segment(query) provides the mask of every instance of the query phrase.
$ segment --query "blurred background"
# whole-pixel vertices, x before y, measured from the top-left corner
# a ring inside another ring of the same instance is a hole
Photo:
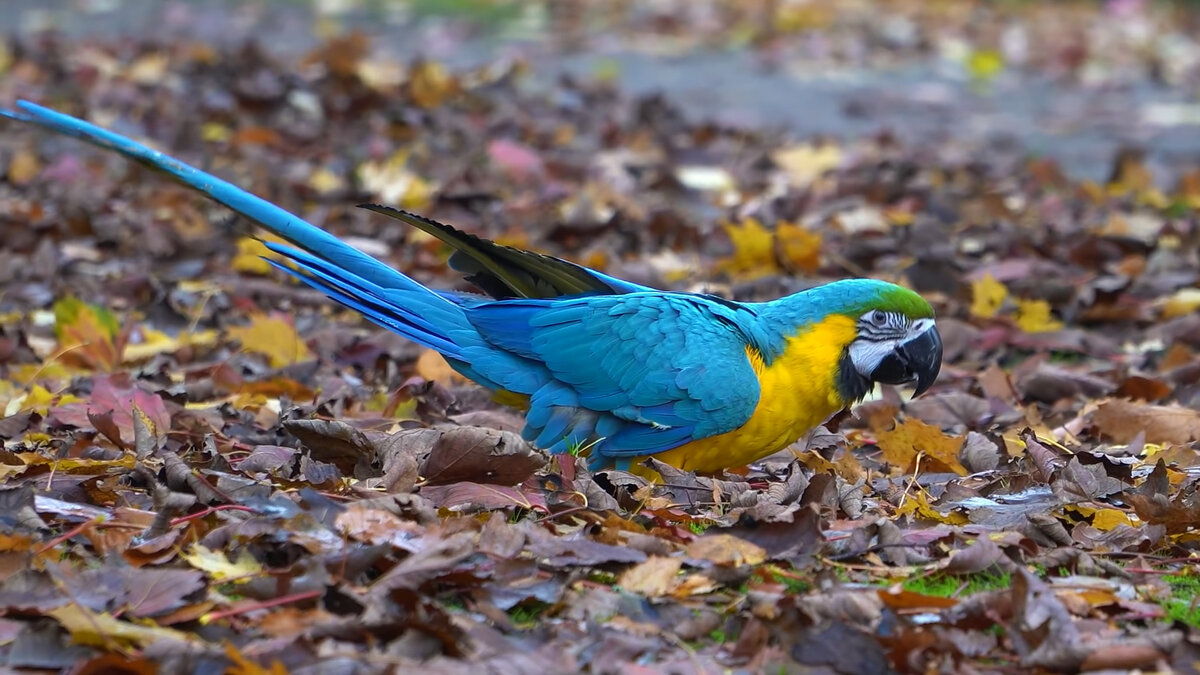
[[[694,118],[751,127],[776,126],[803,136],[818,134],[847,137],[885,131],[912,145],[962,144],[962,154],[987,151],[991,160],[1030,154],[1056,158],[1073,177],[1104,180],[1117,150],[1130,145],[1147,150],[1147,159],[1166,179],[1200,155],[1200,107],[1195,104],[1200,75],[1200,34],[1195,3],[1112,0],[1106,2],[783,0],[260,0],[250,1],[6,0],[0,30],[8,38],[0,74],[11,68],[13,54],[46,39],[124,40],[126,56],[135,38],[164,46],[197,40],[221,50],[251,45],[283,59],[301,56],[336,36],[361,35],[364,55],[379,78],[387,78],[389,64],[424,57],[453,69],[514,62],[526,63],[534,80],[551,81],[563,75],[611,80],[633,95],[664,94]],[[0,93],[20,93],[20,72],[8,74]]]

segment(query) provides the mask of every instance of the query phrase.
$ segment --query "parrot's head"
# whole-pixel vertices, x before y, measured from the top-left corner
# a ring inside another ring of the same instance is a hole
[[[931,387],[940,370],[943,348],[931,305],[917,293],[892,283],[869,279],[847,279],[824,284],[766,303],[755,303],[752,308],[768,331],[755,344],[769,366],[779,360],[783,367],[830,369],[837,398],[845,404],[860,400],[877,384],[912,384],[919,396]]]
[[[839,372],[840,385],[849,392],[866,394],[873,383],[892,384],[913,384],[917,396],[931,388],[939,373],[943,351],[941,338],[934,321],[933,309],[925,299],[911,290],[886,282],[866,280],[853,280],[845,283],[855,284],[850,305],[843,314],[854,321],[855,329],[852,338],[844,350]]]

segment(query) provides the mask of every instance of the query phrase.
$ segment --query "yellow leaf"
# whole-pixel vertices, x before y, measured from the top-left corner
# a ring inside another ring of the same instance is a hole
[[[1162,306],[1162,319],[1168,319],[1175,318],[1195,312],[1200,308],[1200,288],[1189,287],[1180,289],[1166,299]]]
[[[1027,333],[1052,332],[1062,329],[1064,324],[1052,317],[1050,305],[1045,300],[1021,300],[1016,300],[1017,308],[1016,320],[1019,327]]]
[[[245,349],[268,357],[272,366],[278,368],[308,359],[309,355],[307,346],[297,333],[291,324],[282,319],[261,314],[252,315],[250,326],[230,328],[229,335],[239,341]]]
[[[60,361],[45,363],[34,363],[12,366],[7,374],[13,381],[26,386],[36,381],[40,382],[55,381],[65,383],[75,376],[81,374],[79,370]]]
[[[982,278],[972,283],[972,300],[970,311],[973,316],[985,319],[994,318],[999,312],[1008,294],[1007,288],[988,273]]]
[[[24,411],[33,411],[46,416],[49,406],[54,405],[63,405],[83,401],[79,397],[69,394],[59,395],[51,392],[40,385],[35,384],[30,389],[29,393],[21,398],[19,410]]]
[[[899,467],[910,473],[918,468],[918,455],[920,455],[920,469],[936,472],[951,472],[961,475],[967,475],[968,471],[959,461],[958,455],[966,436],[949,436],[939,428],[912,417],[890,430],[876,432],[878,446],[881,450],[885,461]]]
[[[254,275],[266,275],[271,272],[272,266],[263,258],[269,258],[277,261],[282,260],[280,256],[272,252],[265,246],[264,242],[285,243],[282,239],[269,234],[261,237],[243,237],[237,241],[237,252],[232,261],[233,270]]]
[[[446,99],[457,91],[458,83],[440,63],[426,60],[418,63],[410,74],[409,90],[414,103],[423,108],[433,108],[442,104]]]
[[[233,644],[225,643],[225,654],[233,664],[225,671],[226,675],[288,675],[288,670],[279,660],[273,660],[270,669],[263,668],[256,662],[245,656]]]
[[[467,379],[452,368],[442,355],[431,349],[424,349],[419,356],[415,365],[416,373],[426,380],[440,383],[447,386],[454,382],[463,382]]]
[[[929,504],[924,492],[917,491],[907,495],[904,501],[896,511],[895,516],[912,515],[942,523],[957,526],[966,525],[969,521],[965,514],[953,510],[945,514],[940,513]]]
[[[734,246],[734,252],[731,257],[720,262],[719,267],[730,274],[752,279],[780,272],[774,249],[774,237],[756,218],[747,218],[738,224],[724,223],[723,225]]]
[[[821,234],[788,222],[778,222],[776,229],[776,238],[780,251],[780,258],[788,265],[797,271],[810,275],[814,274],[820,269],[822,238]]]
[[[213,142],[226,142],[232,137],[232,130],[227,126],[217,122],[207,122],[201,126],[201,136],[204,141]]]
[[[215,581],[229,581],[246,580],[263,572],[263,568],[246,549],[242,549],[236,561],[230,561],[224,551],[212,550],[196,543],[188,552],[183,553],[179,556],[193,567],[206,573]]]
[[[977,50],[972,52],[967,61],[967,69],[972,79],[985,82],[990,81],[1003,71],[1005,65],[1002,54],[994,50]]]
[[[326,167],[317,167],[308,178],[308,186],[321,195],[327,195],[344,190],[345,186],[345,180],[340,176]]]
[[[169,58],[165,52],[152,52],[139,57],[131,63],[126,73],[130,80],[138,84],[150,85],[161,83],[168,70],[169,64]]]
[[[149,328],[143,327],[138,330],[139,341],[130,341],[125,347],[122,354],[123,363],[134,363],[148,359],[160,354],[168,354],[176,352],[186,346],[210,346],[216,343],[218,336],[217,332],[212,330],[206,330],[193,333],[188,332],[182,333],[177,337],[173,337],[163,332]]]
[[[1128,525],[1133,526],[1134,524],[1127,514],[1117,509],[1100,509],[1095,512],[1092,522],[1093,527],[1105,531],[1111,530],[1120,525]]]
[[[797,188],[806,188],[823,174],[839,166],[843,159],[843,153],[840,147],[831,143],[817,144],[799,144],[780,149],[772,154],[772,159],[786,174],[791,185]]]
[[[24,186],[34,179],[41,170],[41,163],[36,155],[28,149],[20,149],[13,155],[8,167],[7,174],[8,181],[19,186]]]
[[[115,642],[125,646],[144,647],[159,641],[190,642],[200,642],[200,639],[193,634],[154,625],[141,625],[119,620],[107,613],[94,613],[76,604],[72,603],[49,611],[45,613],[58,621],[68,632],[75,643],[92,646],[109,648]]]
[[[387,159],[364,162],[357,167],[356,176],[362,188],[373,195],[382,203],[416,210],[423,209],[431,203],[436,187],[431,183],[407,168],[409,152],[401,149]]]

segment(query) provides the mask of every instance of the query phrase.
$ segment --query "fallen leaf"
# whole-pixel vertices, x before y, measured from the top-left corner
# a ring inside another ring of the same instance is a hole
[[[431,60],[422,60],[414,66],[409,75],[409,92],[414,103],[423,108],[434,108],[439,106],[458,91],[459,87],[458,82],[447,70],[442,64]]]
[[[55,334],[59,342],[63,360],[87,368],[109,372],[115,370],[121,361],[120,326],[115,315],[101,307],[88,304],[74,297],[66,297],[54,304]]]
[[[618,585],[625,591],[649,597],[660,597],[669,594],[677,583],[677,575],[682,566],[682,559],[675,557],[653,556],[630,568],[621,574],[618,580]]]
[[[823,174],[836,168],[842,163],[844,154],[838,145],[831,143],[811,144],[803,143],[782,148],[772,153],[771,159],[783,169],[792,187],[800,189],[806,188]]]
[[[468,481],[507,485],[514,485],[525,480],[547,463],[546,457],[515,433],[480,427],[457,427],[444,430],[421,465],[420,474],[429,485],[445,484]]]
[[[1200,310],[1200,288],[1189,287],[1178,290],[1161,302],[1162,318],[1167,319],[1175,318],[1191,314]]]
[[[920,468],[936,472],[952,472],[964,476],[969,473],[957,457],[964,444],[965,436],[949,436],[936,427],[910,417],[890,430],[876,432],[876,442],[887,462],[900,468],[908,474]]]
[[[761,222],[753,218],[747,218],[736,224],[726,223],[722,225],[733,243],[734,251],[730,257],[719,262],[719,268],[733,275],[751,279],[778,273],[779,268],[775,253],[775,241],[772,233],[765,228]]]
[[[1008,296],[1008,291],[1004,284],[996,280],[990,273],[971,284],[972,300],[970,307],[970,312],[972,316],[983,319],[993,318],[998,315]]]
[[[1016,302],[1017,307],[1016,322],[1023,331],[1030,333],[1051,332],[1061,330],[1065,325],[1052,317],[1050,305],[1044,300],[1018,300]]]
[[[244,581],[265,571],[262,566],[245,548],[241,550],[236,560],[231,561],[224,551],[208,549],[202,545],[196,544],[186,552],[180,554],[181,558],[193,567],[206,573],[215,581]]]
[[[428,381],[432,381],[447,386],[468,381],[465,377],[453,369],[441,354],[431,349],[423,349],[415,364],[415,371],[417,375]]]
[[[1200,411],[1184,407],[1141,404],[1119,399],[1102,402],[1091,416],[1091,421],[1098,431],[1118,443],[1130,443],[1139,433],[1144,432],[1146,443],[1167,444],[1184,444],[1200,439]]]
[[[75,642],[96,647],[109,647],[115,642],[119,644],[141,648],[160,641],[170,641],[182,643],[199,642],[199,638],[194,634],[161,627],[135,624],[117,619],[105,612],[98,613],[92,612],[76,604],[68,604],[62,607],[47,611],[46,614],[56,619],[65,627]]]
[[[761,547],[744,539],[726,533],[717,533],[700,536],[687,545],[686,553],[690,558],[709,561],[719,566],[735,567],[743,565],[758,565],[767,559],[766,551]]]
[[[21,186],[29,184],[41,172],[41,163],[36,154],[27,149],[19,149],[13,155],[9,163],[6,176],[8,181],[15,185]]]
[[[789,222],[779,222],[776,227],[776,235],[777,253],[779,258],[789,270],[807,275],[815,275],[820,268],[821,260],[822,237],[819,231],[811,230]]]
[[[241,327],[233,327],[228,330],[230,336],[239,341],[246,350],[267,356],[272,367],[279,368],[308,359],[310,355],[307,346],[290,323],[281,318],[262,314],[255,314],[250,316],[250,325]]]

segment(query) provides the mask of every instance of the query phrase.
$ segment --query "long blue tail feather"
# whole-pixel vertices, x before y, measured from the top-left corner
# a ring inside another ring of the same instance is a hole
[[[373,322],[453,358],[460,359],[463,345],[456,342],[448,333],[470,338],[474,332],[464,315],[462,307],[450,296],[438,293],[299,217],[232,184],[137,142],[84,121],[26,101],[18,101],[18,111],[0,110],[0,115],[35,124],[116,152],[139,163],[166,174],[252,221],[299,248],[267,243],[269,249],[289,259],[298,266],[298,270],[269,260],[275,267],[322,291],[338,302],[361,313]]]
[[[330,263],[385,288],[405,285],[407,278],[389,266],[347,244],[336,237],[289,212],[232,184],[128,138],[76,118],[27,101],[17,101],[17,111],[0,110],[0,115],[35,124],[59,133],[79,138],[99,147],[115,151],[136,162],[165,173],[261,226],[268,231],[305,250],[317,252]]]

